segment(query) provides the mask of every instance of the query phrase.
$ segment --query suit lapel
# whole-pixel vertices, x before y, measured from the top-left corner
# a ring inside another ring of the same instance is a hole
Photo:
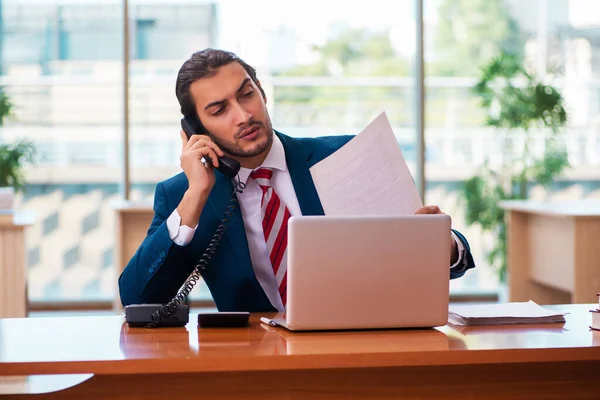
[[[303,141],[289,137],[276,131],[276,132],[282,143],[285,151],[286,161],[299,204],[303,215],[323,215],[324,212],[315,187],[309,168],[318,161],[313,156],[313,149],[305,145]]]
[[[323,215],[324,212],[315,187],[309,168],[318,161],[318,157],[314,157],[314,151],[301,140],[292,138],[275,131],[282,142],[290,175],[301,210],[302,215]],[[246,234],[239,204],[237,204],[230,217],[230,221],[225,231],[225,236],[229,241],[234,250],[241,265],[251,265]],[[232,197],[233,187],[231,181],[217,170],[215,173],[216,181],[207,201],[217,219],[221,221]]]
[[[324,215],[323,209],[314,185],[309,169],[313,165],[319,160],[313,156],[313,150],[301,140],[292,138],[276,132],[283,144],[286,157],[286,161],[301,210],[302,215]],[[230,221],[225,231],[225,239],[229,240],[231,246],[235,252],[240,265],[247,265],[249,269],[248,274],[254,275],[251,265],[247,238],[239,204],[237,204],[230,217]],[[217,170],[215,173],[216,181],[207,201],[216,219],[221,222],[232,197],[233,187],[231,181]]]

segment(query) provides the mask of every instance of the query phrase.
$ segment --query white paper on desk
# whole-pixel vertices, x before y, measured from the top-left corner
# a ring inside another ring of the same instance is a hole
[[[311,167],[310,171],[325,213],[329,216],[352,215],[397,215],[412,214],[421,207],[422,203],[409,170],[385,113],[382,113],[361,132],[333,154]]]
[[[564,314],[543,308],[531,300],[527,302],[518,302],[495,304],[469,305],[454,305],[449,308],[449,321],[456,325],[486,325],[515,324],[564,322]]]

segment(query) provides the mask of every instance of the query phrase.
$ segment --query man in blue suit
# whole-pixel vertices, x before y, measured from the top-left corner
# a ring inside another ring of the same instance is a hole
[[[232,197],[236,195],[239,206],[232,211],[226,231],[209,265],[202,274],[219,311],[281,311],[285,309],[285,258],[287,218],[291,215],[324,215],[323,209],[309,171],[310,167],[330,155],[350,140],[351,136],[308,138],[293,138],[273,130],[266,106],[267,99],[253,68],[231,52],[213,49],[206,49],[192,55],[181,67],[176,81],[176,93],[183,115],[197,121],[205,134],[188,136],[181,131],[182,151],[180,159],[183,172],[157,185],[154,200],[154,217],[146,237],[119,278],[120,297],[124,305],[146,303],[166,303],[176,294],[208,247],[225,214]],[[453,230],[449,278],[459,278],[474,265],[467,241],[459,232]],[[215,168],[219,166],[218,158],[225,155],[238,161],[242,167],[238,175],[238,180],[246,185],[243,191],[234,195],[232,181]],[[416,212],[422,214],[442,213],[437,206],[426,206]]]

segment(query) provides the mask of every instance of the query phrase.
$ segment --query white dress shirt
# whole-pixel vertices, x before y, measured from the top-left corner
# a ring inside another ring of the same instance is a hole
[[[252,169],[242,167],[239,172],[240,182],[245,182],[246,186],[242,193],[237,194],[246,234],[252,266],[257,279],[271,303],[279,311],[285,310],[280,294],[264,237],[262,226],[261,201],[263,192],[254,179],[248,179]],[[268,168],[273,170],[273,176],[271,180],[272,187],[286,206],[292,216],[300,216],[301,212],[299,204],[287,166],[284,149],[280,140],[274,133],[272,146],[263,163],[259,168]],[[184,246],[190,243],[197,227],[180,226],[181,220],[176,208],[167,220],[167,227],[171,238],[178,246]],[[451,268],[463,263],[464,246],[453,232],[452,235],[458,246],[459,256],[458,260]]]

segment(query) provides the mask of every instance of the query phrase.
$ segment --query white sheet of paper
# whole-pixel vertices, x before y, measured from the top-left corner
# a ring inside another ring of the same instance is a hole
[[[333,154],[311,167],[310,171],[326,216],[359,215],[401,215],[412,214],[421,207],[422,203],[411,175],[386,115],[382,113],[361,132]]]
[[[466,318],[505,318],[509,317],[514,318],[534,318],[555,316],[563,314],[543,308],[533,301],[529,300],[528,302],[519,302],[492,304],[472,305],[453,305],[448,309],[452,312]]]

